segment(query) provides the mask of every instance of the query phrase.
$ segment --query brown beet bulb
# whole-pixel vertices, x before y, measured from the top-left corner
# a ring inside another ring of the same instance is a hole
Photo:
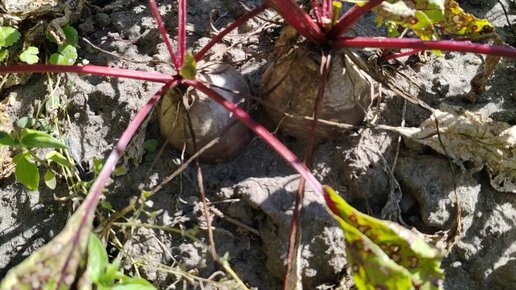
[[[228,130],[221,134],[222,130],[235,120],[226,110],[203,93],[191,88],[184,90],[178,88],[169,91],[164,97],[160,109],[159,120],[161,133],[175,149],[182,150],[186,145],[186,151],[189,155],[194,154],[193,140],[188,126],[187,109],[190,116],[198,150],[215,138],[220,135],[221,139],[218,143],[211,147],[200,156],[201,160],[205,162],[213,163],[226,161],[236,156],[247,144],[250,137],[248,129],[242,124],[237,122]],[[211,85],[216,92],[231,102],[242,104],[247,103],[235,92],[240,92],[242,96],[251,95],[249,87],[241,74],[229,66],[222,64],[209,64],[200,69],[197,74],[197,79]]]
[[[321,49],[305,42],[298,43],[299,37],[292,28],[286,27],[277,42],[275,50],[276,60],[269,65],[263,76],[260,91],[267,114],[278,125],[281,121],[280,128],[284,133],[299,139],[304,139],[308,138],[312,122],[305,117],[312,117],[320,80]],[[332,51],[331,61],[322,104],[318,119],[340,123],[356,125],[364,120],[365,114],[370,105],[372,96],[372,81],[365,73],[361,71],[348,55],[352,52],[344,50]],[[333,126],[319,123],[317,133],[318,138],[329,138],[334,137],[343,130]]]

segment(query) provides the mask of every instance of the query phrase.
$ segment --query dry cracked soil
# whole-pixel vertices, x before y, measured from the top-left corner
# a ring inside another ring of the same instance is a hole
[[[447,158],[427,148],[402,140],[398,151],[398,135],[373,128],[361,128],[342,134],[339,138],[319,143],[314,152],[313,172],[322,183],[332,185],[355,207],[378,217],[394,196],[398,196],[402,220],[426,234],[448,229],[453,223],[456,203],[455,188],[462,208],[462,230],[460,238],[442,262],[446,276],[445,289],[516,289],[516,194],[493,190],[485,171],[476,171],[459,162],[450,164]],[[217,253],[230,257],[230,264],[242,280],[255,289],[280,289],[284,273],[289,227],[299,177],[259,139],[253,139],[241,155],[228,162],[202,166],[207,196],[215,214],[212,218]],[[197,189],[195,168],[191,165],[181,175],[165,186],[146,203],[145,211],[155,214],[139,216],[138,222],[189,230],[197,229],[195,241],[176,233],[136,226],[129,236],[123,228],[114,226],[113,230],[124,243],[125,254],[151,267],[139,267],[139,272],[161,289],[204,289],[224,288],[224,276],[207,251],[206,225]],[[135,113],[157,89],[160,85],[131,80],[67,74],[58,92],[68,100],[67,111],[70,119],[66,134],[84,165],[105,158]],[[80,34],[79,61],[86,60],[93,64],[150,71],[172,72],[165,47],[144,0],[92,0],[75,26]],[[419,97],[436,109],[444,103],[487,115],[496,120],[516,125],[516,70],[514,61],[503,60],[487,83],[487,91],[474,103],[466,99],[470,81],[484,60],[480,55],[449,53],[442,57],[431,55],[426,63],[410,58],[397,68],[411,77],[421,88],[411,87]],[[35,250],[47,242],[62,229],[77,202],[55,200],[69,194],[64,183],[52,191],[41,185],[39,191],[28,191],[11,176],[0,181],[0,277]],[[320,198],[308,189],[304,203],[302,248],[304,289],[347,289],[349,285],[342,232],[327,213]],[[244,75],[253,92],[257,96],[261,76],[269,61],[274,42],[281,28],[271,11],[259,19],[251,20],[216,45],[209,56],[212,60],[230,63]],[[167,146],[162,152],[143,152],[134,148],[126,157],[127,174],[114,177],[105,195],[115,210],[124,208],[134,196],[153,188],[174,171],[184,159],[181,153]],[[188,44],[194,51],[207,42],[213,33],[244,13],[246,8],[237,1],[215,0],[188,1],[187,27]],[[515,45],[516,5],[513,0],[495,1],[462,1],[466,10],[491,21],[508,44]],[[34,75],[26,84],[2,90],[0,99],[15,99],[8,108],[12,120],[33,114],[35,100],[46,98],[46,77]],[[389,92],[385,92],[381,104],[371,109],[377,110],[379,123],[398,127],[404,117],[407,126],[417,126],[430,115],[427,111],[409,103]],[[170,34],[175,36],[177,7],[175,1],[159,1],[160,10]],[[145,132],[145,140],[158,140],[158,149],[164,145],[156,120],[151,118]],[[369,14],[355,29],[356,34],[375,34]],[[301,157],[305,143],[279,134],[280,138]],[[158,265],[168,265],[187,273],[182,276],[153,268]],[[261,122],[274,129],[258,108],[251,113]],[[256,7],[260,1],[240,1],[250,7]],[[135,272],[126,261],[125,270]],[[116,254],[116,247],[110,247],[111,254]],[[95,225],[103,221],[100,215]],[[193,279],[194,275],[206,280]]]

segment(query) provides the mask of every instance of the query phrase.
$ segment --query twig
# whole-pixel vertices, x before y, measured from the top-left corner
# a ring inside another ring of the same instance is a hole
[[[236,280],[239,285],[242,289],[248,289],[238,276],[232,269],[229,264],[227,260],[222,258],[217,254],[211,221],[209,209],[206,200],[206,196],[203,184],[203,179],[202,170],[198,158],[194,159],[197,171],[197,180],[199,192],[201,196],[201,200],[203,205],[203,209],[208,230],[209,250],[215,262],[219,263],[232,278]],[[198,151],[197,150],[197,146],[196,139],[191,118],[188,109],[186,113],[188,127],[192,141],[194,152]]]
[[[297,192],[290,230],[289,247],[288,258],[283,290],[296,289],[300,279],[301,266],[297,263],[300,252],[302,223],[302,212],[305,189],[305,179],[301,176]],[[304,166],[310,167],[314,145],[316,141],[317,118],[324,98],[325,87],[331,61],[331,54],[327,52],[322,51],[320,68],[321,72],[318,93],[315,102],[313,113],[313,121],[312,121],[307,145],[304,156]]]
[[[229,222],[250,232],[254,234],[259,237],[261,237],[260,232],[254,228],[253,228],[246,224],[234,218],[227,216],[219,210],[213,206],[209,207],[213,213],[217,216],[224,219]]]

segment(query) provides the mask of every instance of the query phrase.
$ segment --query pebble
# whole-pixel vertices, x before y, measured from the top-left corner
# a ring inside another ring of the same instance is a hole
[[[106,27],[111,24],[111,19],[109,15],[105,13],[99,13],[95,15],[95,20],[99,27]]]

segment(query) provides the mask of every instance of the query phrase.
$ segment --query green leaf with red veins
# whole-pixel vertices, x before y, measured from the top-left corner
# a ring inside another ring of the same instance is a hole
[[[346,243],[346,250],[352,267],[353,277],[359,289],[410,289],[414,288],[423,289],[441,289],[444,275],[440,267],[441,253],[435,248],[427,244],[419,235],[392,222],[379,220],[359,212],[352,207],[334,191],[329,186],[324,186],[326,203],[332,215],[340,224],[344,232]]]

